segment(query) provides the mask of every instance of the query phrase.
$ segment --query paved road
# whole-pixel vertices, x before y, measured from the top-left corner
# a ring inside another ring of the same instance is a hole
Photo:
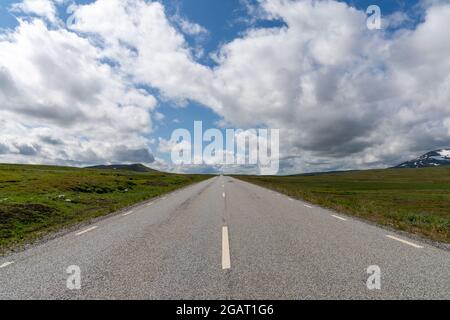
[[[0,259],[0,299],[7,299],[226,299],[344,299],[361,298],[365,299],[450,298],[450,252],[405,237],[342,215],[298,201],[257,186],[228,177],[215,177],[134,209],[130,212],[121,213],[23,252]],[[81,273],[81,290],[67,289],[67,268],[72,265],[79,266]],[[379,266],[381,273],[381,289],[368,290],[366,283],[368,277],[367,268],[372,265]]]

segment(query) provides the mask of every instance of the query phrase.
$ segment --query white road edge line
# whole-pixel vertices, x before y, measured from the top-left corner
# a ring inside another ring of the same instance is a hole
[[[11,262],[6,262],[1,265],[0,264],[0,268],[3,268],[8,266],[14,263],[13,261],[9,261]]]
[[[123,214],[121,215],[123,216],[127,216],[133,213],[133,211],[129,211]]]
[[[150,206],[154,203],[153,202],[149,202],[151,203],[146,204],[146,206]]]
[[[403,243],[420,249],[424,247],[419,245],[418,245],[408,241],[398,238],[394,236],[388,235],[386,235],[386,237]]]
[[[93,230],[97,228],[97,226],[94,226],[92,227],[77,233],[74,235],[78,236]]]
[[[291,198],[287,198],[291,201],[293,201],[295,200]]]
[[[304,207],[310,208],[314,208],[313,207],[305,204]]]
[[[339,219],[343,221],[347,221],[348,220],[344,218],[336,215],[330,215],[333,217],[337,219]]]
[[[222,269],[230,269],[231,265],[230,258],[229,239],[228,234],[228,228],[227,226],[223,226],[222,231]]]

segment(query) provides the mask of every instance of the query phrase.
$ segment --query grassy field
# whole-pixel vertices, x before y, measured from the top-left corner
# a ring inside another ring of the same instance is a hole
[[[0,165],[0,253],[11,247],[32,241],[58,229],[113,212],[125,207],[160,195],[195,182],[208,178],[208,176],[196,175],[180,175],[157,172],[141,173],[131,171],[117,170],[84,169],[63,167],[20,165]]]
[[[439,241],[450,243],[450,167],[442,167],[438,168],[406,169],[395,169],[360,171],[311,175],[280,177],[237,176],[237,178],[269,188],[296,198],[303,199],[312,203],[338,211],[402,230],[418,234]]]

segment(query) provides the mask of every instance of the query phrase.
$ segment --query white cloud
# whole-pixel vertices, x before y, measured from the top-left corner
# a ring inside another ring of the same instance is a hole
[[[409,18],[400,14],[389,16],[389,22],[397,28],[394,34],[366,29],[366,14],[342,2],[300,0],[296,1],[262,0],[252,11],[257,19],[265,18],[281,20],[286,24],[278,28],[250,28],[243,34],[220,47],[215,54],[217,65],[213,68],[198,63],[195,58],[199,48],[192,48],[167,16],[161,2],[98,0],[90,4],[77,6],[74,14],[75,22],[71,30],[62,29],[50,30],[41,21],[21,22],[19,29],[0,39],[0,98],[7,102],[1,112],[2,118],[17,124],[17,128],[49,128],[52,138],[61,139],[70,149],[41,146],[36,139],[12,143],[14,134],[0,144],[0,153],[10,150],[29,152],[46,153],[45,159],[55,159],[62,150],[70,154],[63,159],[91,158],[114,154],[98,150],[115,150],[117,141],[130,140],[136,150],[148,144],[149,115],[156,103],[153,97],[135,87],[138,83],[159,89],[164,98],[182,104],[191,99],[209,107],[224,118],[221,122],[247,128],[262,125],[280,129],[282,164],[285,171],[313,171],[344,168],[361,168],[385,165],[450,143],[450,107],[450,38],[442,34],[443,30],[450,30],[450,4],[446,1],[423,2],[424,20],[414,28],[400,28]],[[206,32],[193,22],[180,21],[181,28],[186,35]],[[103,60],[112,61],[115,67],[107,64]]]
[[[210,84],[203,86],[204,94],[199,99],[195,90],[185,93],[187,97],[204,103],[223,116],[225,122],[246,127],[265,125],[281,129],[282,149],[286,165],[292,164],[292,171],[372,167],[393,163],[410,155],[449,144],[450,138],[444,119],[449,116],[450,38],[442,37],[442,30],[450,29],[450,7],[448,3],[430,5],[427,9],[424,21],[413,30],[401,29],[394,34],[368,30],[365,23],[365,14],[341,2],[331,1],[286,1],[273,0],[261,2],[267,16],[284,21],[287,26],[273,29],[257,28],[248,30],[244,36],[224,45],[220,50],[213,74],[205,76]],[[199,76],[194,68],[185,78],[195,78]]]
[[[211,86],[213,71],[209,68],[195,62],[193,51],[188,45],[184,38],[169,21],[161,3],[157,2],[106,0],[99,0],[89,5],[81,6],[76,10],[74,29],[80,32],[88,32],[100,38],[105,47],[105,55],[119,63],[124,71],[133,76],[136,81],[145,83],[161,90],[162,94],[181,103],[188,98],[200,101],[206,101],[208,105],[216,103],[210,100],[208,92],[215,89]]]
[[[175,15],[172,19],[181,29],[182,32],[188,35],[204,35],[208,33],[207,29],[200,25],[196,23],[190,21],[184,18],[179,15]]]
[[[158,121],[161,121],[165,119],[165,115],[159,112],[155,112],[154,115],[154,119]]]
[[[159,151],[163,153],[179,152],[184,150],[190,153],[191,151],[191,144],[190,142],[185,140],[179,141],[175,141],[170,139],[168,140],[165,139],[160,137],[158,140],[159,140]]]
[[[33,155],[33,162],[68,162],[77,161],[83,163],[113,161],[133,161],[133,155],[143,161],[148,139],[143,136],[151,130],[151,121],[149,113],[155,108],[156,100],[145,91],[138,89],[117,70],[102,61],[101,51],[87,40],[63,29],[49,30],[43,21],[36,19],[31,21],[21,21],[17,29],[3,36],[0,40],[0,98],[2,102],[0,131],[2,144],[8,145],[12,155],[23,155],[23,161],[29,161],[29,156]],[[31,155],[31,148],[19,149],[17,145],[32,146],[36,152]],[[8,161],[10,155],[4,153],[0,156],[0,160]],[[62,142],[57,144],[47,143],[52,140]],[[127,145],[128,154],[121,145]],[[150,154],[146,159],[151,162]],[[135,150],[144,150],[141,154]]]
[[[11,5],[12,11],[35,15],[45,18],[49,21],[53,23],[58,20],[57,16],[57,12],[56,8],[55,3],[61,3],[65,0],[25,0],[21,2]]]

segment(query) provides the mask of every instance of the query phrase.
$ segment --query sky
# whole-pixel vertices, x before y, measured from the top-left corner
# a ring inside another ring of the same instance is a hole
[[[23,0],[1,0],[0,5],[0,163],[37,163],[80,166],[110,163],[142,163],[160,170],[179,172],[216,172],[220,167],[204,164],[182,166],[171,163],[172,132],[178,128],[186,128],[192,133],[194,121],[203,121],[203,128],[234,129],[271,128],[280,130],[280,174],[355,169],[384,168],[408,160],[428,151],[450,147],[450,37],[445,35],[450,28],[450,1],[430,0],[405,1],[401,0],[336,1],[290,0],[169,0],[155,1],[133,0]],[[378,4],[382,15],[382,27],[378,31],[367,28],[367,7]],[[234,166],[232,172],[247,172],[245,168]]]

